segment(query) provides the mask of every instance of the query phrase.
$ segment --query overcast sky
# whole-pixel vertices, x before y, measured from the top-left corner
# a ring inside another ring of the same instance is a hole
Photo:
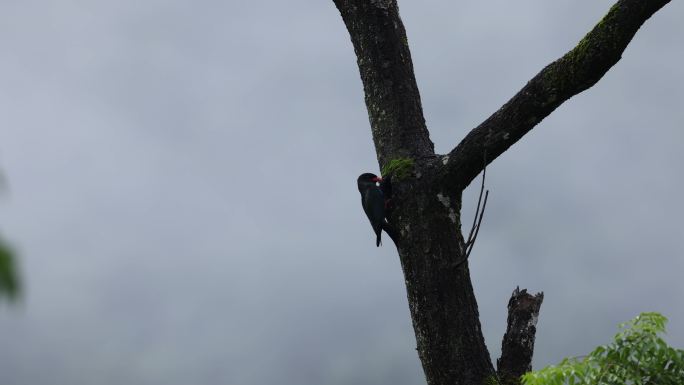
[[[354,183],[360,172],[378,171],[358,71],[346,29],[331,1],[45,0],[0,1],[0,164],[10,188],[0,199],[0,232],[18,250],[26,289],[19,307],[0,306],[0,382],[4,385],[224,384],[239,385],[407,385],[423,383],[397,254],[389,242],[377,249]],[[610,340],[617,324],[645,311],[658,311],[670,317],[668,341],[684,347],[684,199],[684,65],[684,3],[674,1],[645,24],[614,68],[594,87],[566,103],[488,168],[489,206],[470,265],[488,348],[496,359],[505,327],[507,299],[517,285],[546,293],[538,325],[535,364],[537,368],[589,350]],[[447,152],[470,130],[492,113],[544,66],[574,46],[610,7],[611,1],[432,1],[400,2],[431,136],[439,152]],[[470,218],[476,197],[470,188],[464,198],[464,218]]]

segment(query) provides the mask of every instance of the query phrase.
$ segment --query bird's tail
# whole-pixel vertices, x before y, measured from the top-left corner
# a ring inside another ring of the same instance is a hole
[[[382,244],[381,240],[382,230],[382,226],[379,226],[376,230],[375,228],[376,236],[376,247],[378,247]]]

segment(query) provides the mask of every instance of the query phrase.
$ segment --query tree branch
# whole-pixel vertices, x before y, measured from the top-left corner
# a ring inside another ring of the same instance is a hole
[[[414,75],[410,52],[404,27],[399,15],[396,0],[334,0],[348,30],[357,56],[357,62],[364,87],[366,104],[379,163],[382,167],[391,159],[405,157],[419,158],[434,156],[434,147],[425,124],[419,92]]]
[[[671,0],[619,0],[608,13],[579,43],[576,47],[557,60],[546,67],[532,79],[510,100],[480,125],[471,131],[451,152],[445,167],[445,180],[447,184],[463,189],[473,180],[482,169],[483,153],[487,152],[487,162],[491,162],[504,152],[565,101],[594,85],[615,64],[619,61],[623,52],[641,25]]]
[[[531,370],[531,364],[534,346],[537,320],[543,299],[543,293],[532,295],[527,293],[526,289],[520,290],[516,287],[509,301],[508,308],[508,326],[502,342],[502,355],[497,361],[497,374],[502,385],[520,385],[520,376]]]

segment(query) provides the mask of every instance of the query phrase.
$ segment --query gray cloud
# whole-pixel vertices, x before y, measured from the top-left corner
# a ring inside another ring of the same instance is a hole
[[[375,250],[372,233],[360,208],[354,181],[359,172],[377,169],[355,58],[343,24],[331,2],[47,2],[25,1],[0,3],[0,162],[11,186],[2,204],[1,230],[19,249],[28,290],[22,308],[0,310],[0,376],[3,384],[185,384],[189,383],[264,384],[415,384],[422,379],[398,259],[389,244]],[[488,169],[492,200],[470,265],[490,353],[496,357],[505,325],[505,304],[515,285],[547,293],[539,324],[535,366],[547,365],[611,339],[616,324],[644,311],[659,311],[671,317],[669,342],[684,346],[683,262],[682,141],[684,79],[680,19],[682,4],[674,2],[652,18],[638,34],[619,62],[597,86],[569,101]],[[500,0],[484,3],[401,3],[429,127],[438,151],[448,151],[462,136],[500,106],[535,73],[575,44],[610,6],[608,1],[579,4],[571,1],[515,3]],[[476,192],[466,191],[464,215],[472,211]]]

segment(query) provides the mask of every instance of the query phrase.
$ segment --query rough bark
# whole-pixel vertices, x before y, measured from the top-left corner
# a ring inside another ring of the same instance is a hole
[[[364,87],[366,104],[379,163],[383,165],[393,158],[409,157],[416,158],[434,155],[434,146],[430,139],[423,115],[421,101],[413,70],[413,66],[405,30],[399,16],[397,4],[395,0],[334,0],[349,32],[357,57],[357,61]]]
[[[538,316],[543,299],[543,292],[532,296],[524,288],[521,292],[517,287],[509,300],[508,309],[507,329],[502,342],[502,351],[501,356],[497,361],[497,371],[500,383],[504,385],[520,385],[520,376],[531,370],[532,361]]]
[[[596,83],[610,67],[614,65],[640,25],[668,1],[662,0],[620,0],[600,23],[570,52],[544,69],[504,106],[474,130],[447,156],[437,157],[424,120],[406,35],[395,0],[333,0],[340,12],[351,37],[365,93],[365,99],[378,160],[381,167],[398,158],[410,158],[415,162],[408,178],[392,180],[394,209],[388,218],[400,258],[406,284],[409,305],[417,342],[417,350],[429,385],[476,385],[496,382],[497,376],[482,335],[476,299],[473,291],[467,262],[461,264],[466,249],[461,229],[461,196],[464,189],[479,172],[567,99]],[[521,292],[513,296],[509,305],[509,330],[504,341],[504,354],[499,361],[500,373],[507,378],[530,369],[535,328],[519,324],[527,317],[538,314],[541,297],[530,299]]]
[[[473,291],[467,262],[459,265],[464,252],[464,241],[461,235],[459,214],[461,206],[461,196],[431,188],[435,174],[431,171],[433,166],[426,164],[422,166],[421,177],[399,184],[394,190],[394,196],[398,203],[391,220],[398,225],[400,236],[397,246],[405,278],[409,305],[417,342],[417,350],[422,363],[428,384],[480,384],[495,374],[482,333],[476,299]]]

